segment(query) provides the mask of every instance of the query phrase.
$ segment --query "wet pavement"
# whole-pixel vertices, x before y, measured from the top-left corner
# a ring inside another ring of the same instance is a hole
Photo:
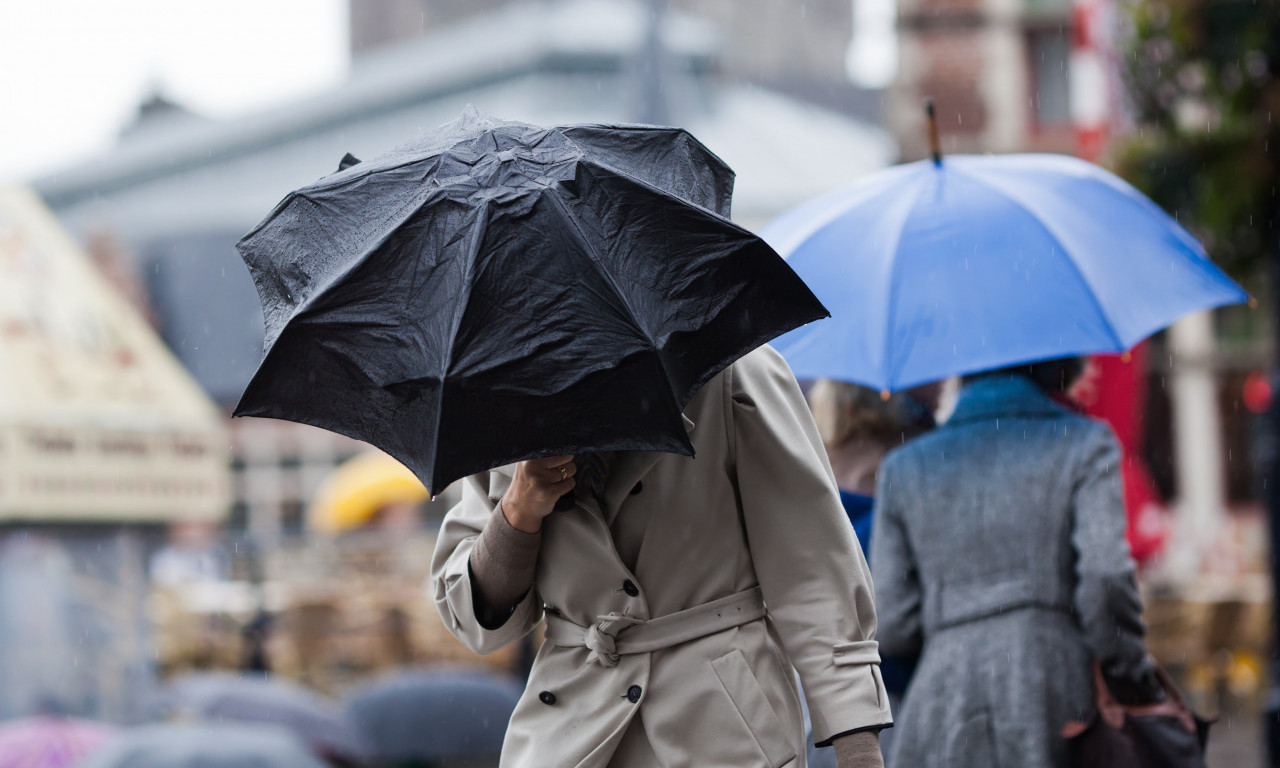
[[[1207,761],[1208,768],[1264,768],[1265,762],[1260,714],[1252,713],[1239,713],[1222,717],[1211,729]]]

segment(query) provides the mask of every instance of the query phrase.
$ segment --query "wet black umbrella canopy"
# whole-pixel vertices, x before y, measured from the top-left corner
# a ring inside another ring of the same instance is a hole
[[[693,455],[680,411],[703,384],[740,356],[787,330],[828,314],[768,244],[728,220],[733,173],[689,133],[673,128],[592,125],[546,128],[468,114],[393,152],[362,163],[348,156],[339,171],[289,195],[237,245],[256,282],[266,318],[266,353],[235,413],[308,423],[372,443],[406,464],[434,493],[466,474],[537,456],[600,450],[657,450]]]

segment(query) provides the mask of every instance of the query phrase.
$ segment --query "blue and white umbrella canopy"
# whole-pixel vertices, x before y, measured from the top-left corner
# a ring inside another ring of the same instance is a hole
[[[833,317],[794,330],[773,342],[800,378],[834,378],[885,390],[898,390],[953,375],[1066,356],[1123,351],[1189,313],[1244,301],[1248,295],[1210,261],[1198,241],[1150,200],[1111,173],[1082,160],[1060,155],[1008,155],[1004,156],[954,156],[893,167],[782,215],[760,232],[831,311]]]

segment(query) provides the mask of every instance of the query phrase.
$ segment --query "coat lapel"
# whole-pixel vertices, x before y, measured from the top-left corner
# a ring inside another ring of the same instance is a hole
[[[653,467],[663,454],[655,451],[624,451],[616,454],[605,490],[605,507],[603,511],[606,522],[612,524],[620,508],[636,485]],[[686,430],[691,436],[695,427],[694,422],[682,414]]]

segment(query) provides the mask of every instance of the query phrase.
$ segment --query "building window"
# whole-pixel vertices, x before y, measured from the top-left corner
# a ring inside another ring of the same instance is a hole
[[[295,499],[283,501],[280,511],[281,528],[284,533],[291,534],[301,534],[305,528],[305,506],[302,501]]]
[[[1031,110],[1035,127],[1065,127],[1071,122],[1069,80],[1070,39],[1065,27],[1045,30],[1034,30],[1028,33],[1028,49],[1031,60]]]

